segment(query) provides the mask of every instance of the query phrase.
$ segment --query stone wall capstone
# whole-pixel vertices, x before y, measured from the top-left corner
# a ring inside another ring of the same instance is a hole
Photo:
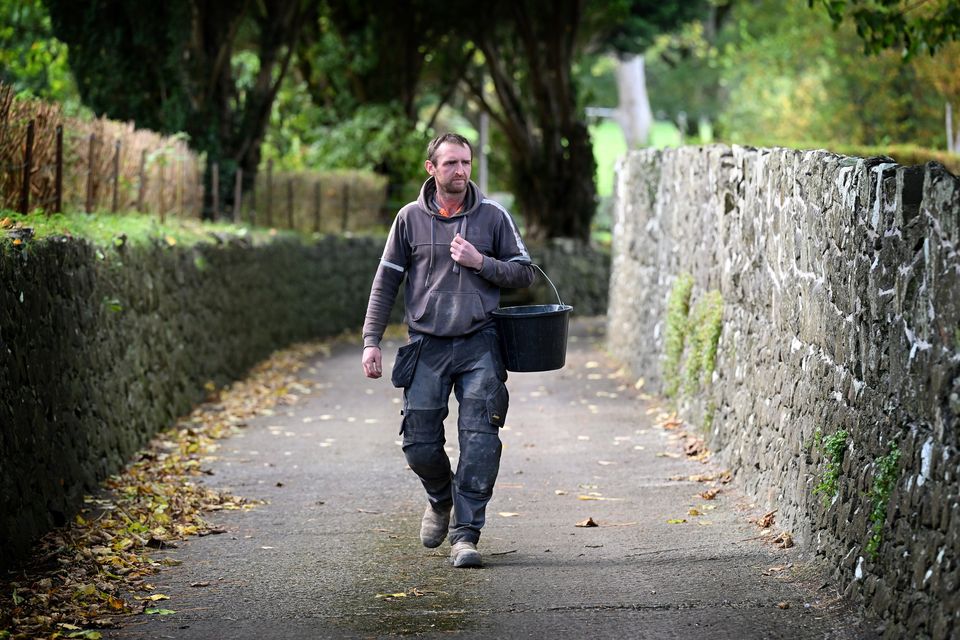
[[[960,414],[960,181],[934,162],[924,167],[902,167],[884,158],[858,159],[817,151],[715,146],[629,153],[619,166],[608,323],[609,349],[640,375],[664,388],[679,375],[675,402],[687,421],[703,427],[711,445],[738,473],[748,490],[768,508],[778,508],[778,522],[830,560],[847,592],[886,620],[886,637],[952,638],[960,632],[960,456],[957,419]],[[718,292],[723,307],[714,360],[708,369],[700,359],[705,348],[691,338],[705,321],[692,310],[711,292]],[[681,282],[693,282],[685,297]]]

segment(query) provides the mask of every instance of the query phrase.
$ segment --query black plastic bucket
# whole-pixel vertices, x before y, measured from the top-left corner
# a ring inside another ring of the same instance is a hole
[[[564,367],[567,343],[569,316],[572,306],[563,304],[554,285],[538,266],[533,265],[538,268],[553,288],[559,304],[529,305],[500,308],[492,312],[496,323],[507,370],[515,372],[530,372],[555,370]]]

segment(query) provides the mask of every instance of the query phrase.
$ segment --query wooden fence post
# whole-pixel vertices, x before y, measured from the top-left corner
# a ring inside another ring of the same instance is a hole
[[[256,173],[251,183],[250,195],[249,220],[251,226],[256,226],[256,209],[257,205],[256,196],[257,192],[256,185]]]
[[[267,172],[267,183],[266,187],[267,191],[266,198],[266,217],[267,227],[273,227],[272,218],[272,207],[273,185],[273,161],[272,159],[268,161]]]
[[[147,149],[142,149],[139,168],[139,180],[136,210],[142,213],[144,210],[144,202],[146,191],[147,180],[146,169],[146,165]]]
[[[166,205],[165,195],[166,179],[166,167],[165,158],[163,158],[159,164],[159,187],[158,191],[159,201],[159,216],[161,225],[165,223]]]
[[[113,161],[112,190],[112,201],[111,212],[116,213],[118,206],[119,165],[121,148],[121,142],[119,138],[115,142],[115,151]]]
[[[343,188],[342,201],[342,212],[341,229],[344,233],[347,231],[348,219],[348,214],[350,202],[349,184],[345,184]]]
[[[202,220],[203,218],[204,192],[204,175],[199,163],[197,163],[196,170],[196,179],[195,200],[196,211],[198,212],[198,218]]]
[[[212,217],[214,221],[219,219],[219,162],[212,162],[212,178],[211,182],[212,200]]]
[[[180,176],[178,194],[178,208],[181,216],[185,218],[186,216],[185,201],[186,197],[187,181],[186,162],[183,154],[181,153],[178,157],[180,172]]]
[[[92,213],[93,209],[95,192],[94,173],[94,151],[96,143],[96,134],[92,133],[89,135],[88,150],[88,171],[85,210],[88,213]]]
[[[27,127],[26,140],[21,188],[20,211],[23,214],[27,214],[29,210],[30,182],[31,178],[33,149],[35,130],[35,120],[30,120]]]
[[[322,198],[321,185],[321,181],[318,179],[314,184],[314,224],[315,232],[319,233],[321,229]]]
[[[293,185],[294,177],[290,176],[287,181],[287,202],[288,224],[288,228],[292,230],[295,228],[294,223],[294,194]]]
[[[62,193],[63,171],[63,126],[59,124],[56,127],[55,160],[55,206],[54,204],[55,213],[62,213]]]
[[[231,221],[236,222],[242,222],[242,188],[243,168],[238,166],[235,173],[234,198],[233,208],[231,214]]]

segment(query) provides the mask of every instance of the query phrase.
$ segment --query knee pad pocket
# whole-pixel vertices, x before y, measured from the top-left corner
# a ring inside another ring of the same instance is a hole
[[[438,443],[442,445],[445,441],[443,429],[444,409],[424,410],[412,410],[408,409],[404,411],[404,416],[401,426],[400,433],[403,437],[404,445],[415,443]]]

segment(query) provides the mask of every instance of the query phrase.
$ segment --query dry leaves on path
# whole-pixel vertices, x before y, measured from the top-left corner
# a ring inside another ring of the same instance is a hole
[[[85,506],[68,526],[49,532],[35,546],[31,557],[23,566],[0,581],[0,638],[70,637],[99,638],[93,629],[115,627],[120,618],[142,612],[154,615],[171,615],[173,610],[142,606],[164,598],[159,595],[139,599],[135,596],[155,589],[145,580],[164,566],[180,564],[173,560],[156,561],[150,556],[152,549],[173,546],[175,540],[225,532],[205,520],[205,513],[223,510],[248,510],[260,502],[204,487],[200,478],[210,472],[202,467],[218,447],[217,441],[242,429],[251,418],[268,413],[276,404],[289,404],[296,399],[291,389],[306,389],[295,376],[310,357],[329,353],[329,344],[314,343],[280,351],[253,369],[248,378],[220,391],[211,384],[205,385],[210,397],[174,427],[156,436],[127,469],[103,482],[104,495],[85,499]]]
[[[573,526],[585,528],[594,527],[600,526],[591,518],[593,517],[588,517],[588,518],[577,523]]]
[[[762,516],[754,520],[755,524],[762,529],[767,529],[771,527],[775,522],[775,514],[777,510],[773,510],[768,512]]]

